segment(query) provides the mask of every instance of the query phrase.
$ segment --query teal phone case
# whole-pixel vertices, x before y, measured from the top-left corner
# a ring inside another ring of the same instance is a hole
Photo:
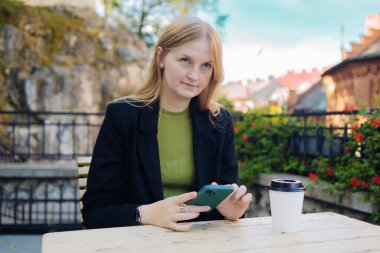
[[[211,210],[210,211],[216,207],[226,198],[233,192],[233,187],[230,185],[204,185],[198,193],[197,198],[193,199],[185,203],[189,205],[206,206],[210,206]]]

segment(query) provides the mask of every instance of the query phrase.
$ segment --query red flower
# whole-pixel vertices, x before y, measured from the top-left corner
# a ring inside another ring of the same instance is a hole
[[[362,191],[363,190],[368,187],[369,184],[366,182],[362,180],[361,179],[359,184]]]
[[[252,127],[256,127],[257,126],[257,122],[252,122],[251,125]]]
[[[350,180],[350,184],[353,186],[355,186],[355,187],[359,185],[357,179],[355,178],[351,178]]]
[[[380,128],[380,118],[377,118],[373,120],[371,124],[372,126]]]
[[[354,134],[354,137],[353,137],[355,141],[359,142],[360,143],[363,141],[364,137],[364,135],[362,134]]]
[[[331,176],[335,175],[334,174],[334,171],[330,168],[332,167],[328,167],[327,169],[327,173]]]
[[[356,108],[353,107],[355,106],[351,104],[346,104],[344,108],[344,111],[352,111]]]
[[[372,183],[375,184],[380,184],[380,176],[378,175],[376,175],[372,177]]]
[[[344,153],[349,153],[350,152],[350,148],[348,147],[344,147]]]
[[[239,130],[237,127],[234,127],[234,133],[237,134],[238,134]]]
[[[246,162],[242,162],[241,165],[242,167],[246,167],[247,165],[247,163]]]
[[[316,182],[318,179],[318,177],[315,173],[311,172],[309,174],[309,179],[312,181]]]
[[[351,130],[358,130],[359,128],[359,124],[357,123],[353,123],[351,126]]]
[[[247,141],[248,139],[247,135],[242,135],[241,138],[243,141]]]

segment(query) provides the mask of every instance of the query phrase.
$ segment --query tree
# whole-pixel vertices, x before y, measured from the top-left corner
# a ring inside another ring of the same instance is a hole
[[[194,15],[199,14],[213,20],[212,22],[221,29],[229,16],[220,14],[218,7],[219,0],[102,0],[104,7],[106,17],[107,17],[119,23],[124,24],[133,32],[143,39],[148,46],[154,45],[157,39],[157,35],[161,32],[163,28],[176,18],[190,14]]]

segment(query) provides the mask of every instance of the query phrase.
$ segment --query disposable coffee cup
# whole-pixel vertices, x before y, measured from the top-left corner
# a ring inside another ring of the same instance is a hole
[[[301,181],[297,180],[289,179],[273,179],[270,184],[266,185],[269,191],[270,202],[272,221],[272,226],[274,230],[283,233],[294,233],[298,231],[299,223],[302,210],[305,188]]]

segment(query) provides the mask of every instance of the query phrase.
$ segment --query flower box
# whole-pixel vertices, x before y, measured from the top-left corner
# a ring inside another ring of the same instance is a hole
[[[323,187],[313,182],[307,177],[296,175],[284,173],[273,173],[271,174],[261,174],[258,184],[262,186],[266,186],[272,179],[279,178],[295,179],[299,180],[306,186],[305,197],[329,203],[362,212],[372,214],[374,210],[373,205],[371,202],[364,200],[369,197],[369,194],[364,192],[342,192],[337,190],[333,190],[330,192],[326,192]]]

